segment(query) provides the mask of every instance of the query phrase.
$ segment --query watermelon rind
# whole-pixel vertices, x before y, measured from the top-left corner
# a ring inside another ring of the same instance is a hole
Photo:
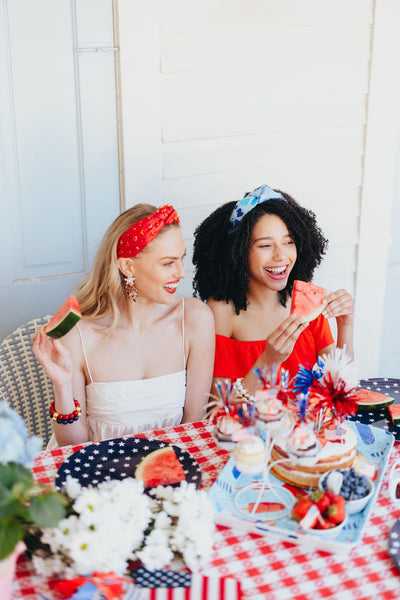
[[[359,400],[357,397],[357,392],[361,392],[362,389],[356,391],[355,395],[355,399],[357,403],[359,412],[367,412],[384,408],[389,406],[394,402],[394,398],[383,394],[375,393],[370,393],[374,400]],[[369,389],[367,392],[371,392]]]
[[[394,402],[394,398],[387,397],[387,401],[382,400],[382,402],[378,402],[368,403],[357,402],[358,406],[358,411],[361,412],[368,412],[372,410],[375,410],[384,408],[389,406]]]
[[[75,325],[81,318],[81,314],[73,310],[71,310],[67,315],[50,329],[45,328],[46,335],[52,338],[57,339],[62,337],[68,333]]]
[[[398,425],[400,422],[400,404],[393,404],[389,406],[388,407],[390,417],[394,425]]]
[[[52,318],[48,324],[44,328],[45,333],[50,337],[55,339],[60,338],[67,334],[79,320],[82,316],[79,308],[79,304],[77,298],[71,294]]]
[[[315,319],[322,313],[325,308],[327,303],[321,304],[321,307],[316,310],[305,318],[305,321],[309,323]]]

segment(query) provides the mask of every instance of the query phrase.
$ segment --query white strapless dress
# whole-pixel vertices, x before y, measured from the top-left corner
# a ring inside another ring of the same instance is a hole
[[[172,426],[181,423],[186,391],[186,370],[177,372],[149,379],[103,383],[99,382],[90,383],[86,388],[87,402],[87,417],[90,439],[97,440],[119,437],[124,435]]]
[[[186,370],[177,372],[149,379],[140,380],[109,382],[92,382],[86,386],[87,404],[87,418],[90,440],[95,441],[123,436],[176,425],[180,423],[182,419],[186,392]],[[59,447],[53,434],[46,449],[50,450]]]
[[[82,348],[90,379],[90,383],[86,385],[86,415],[90,440],[95,441],[119,437],[172,426],[179,424],[182,419],[186,395],[186,370],[184,350],[184,332],[183,319],[184,303],[182,299],[182,334],[183,370],[148,379],[110,382],[101,382],[93,381],[88,362],[83,339],[79,326],[77,326],[81,339]],[[54,433],[46,448],[50,450],[58,447]]]

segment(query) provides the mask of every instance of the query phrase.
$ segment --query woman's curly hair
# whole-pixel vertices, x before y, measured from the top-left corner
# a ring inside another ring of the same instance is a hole
[[[249,279],[249,271],[248,258],[253,228],[260,217],[265,214],[273,214],[282,219],[295,243],[297,251],[297,259],[288,279],[287,287],[279,292],[281,305],[285,306],[288,298],[292,293],[294,279],[310,281],[316,267],[320,264],[328,243],[317,224],[315,215],[312,211],[300,206],[292,197],[283,192],[276,190],[282,194],[287,201],[272,199],[258,205],[245,215],[233,231],[229,233],[229,219],[236,202],[229,202],[216,209],[195,230],[193,261],[195,267],[194,284],[194,294],[204,300],[212,298],[218,301],[233,302],[236,314],[247,308],[247,295]]]

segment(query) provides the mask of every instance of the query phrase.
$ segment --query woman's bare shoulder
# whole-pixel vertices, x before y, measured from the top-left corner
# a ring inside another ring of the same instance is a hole
[[[214,320],[213,315],[209,307],[203,302],[195,298],[185,298],[184,303],[185,317],[184,315],[185,329],[188,335],[188,339],[196,341],[199,339],[206,340],[204,339],[214,340],[215,334]]]
[[[184,299],[185,322],[187,318],[191,321],[198,319],[206,321],[212,321],[212,313],[210,309],[207,304],[196,298],[191,297]]]
[[[224,301],[218,301],[214,299],[210,298],[207,303],[211,310],[213,314],[215,323],[215,329],[217,334],[226,336],[231,337],[233,329],[233,325],[235,314],[234,307],[231,302],[227,303]]]
[[[81,345],[81,335],[84,341],[85,348],[96,342],[100,337],[104,336],[105,330],[105,325],[89,317],[82,317],[79,321],[78,326],[74,326],[61,340],[64,345],[70,349],[74,349]]]

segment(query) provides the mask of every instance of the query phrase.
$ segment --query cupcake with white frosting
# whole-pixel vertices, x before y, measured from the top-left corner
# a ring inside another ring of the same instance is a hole
[[[233,455],[237,470],[246,474],[254,474],[261,473],[265,468],[267,460],[267,454],[264,442],[262,440],[259,436],[251,435],[247,435],[244,439],[238,442],[235,448]]]

